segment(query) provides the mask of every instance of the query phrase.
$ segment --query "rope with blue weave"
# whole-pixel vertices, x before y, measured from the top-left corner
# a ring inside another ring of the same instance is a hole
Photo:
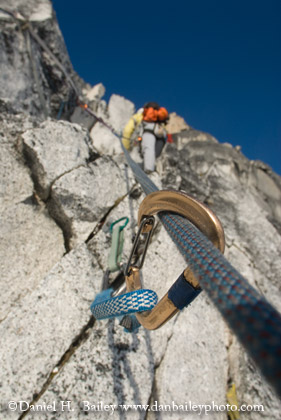
[[[183,217],[162,212],[158,216],[199,281],[201,287],[205,290],[224,318],[269,382],[273,385],[280,397],[281,395],[281,316],[269,302],[258,293],[224,257],[200,231]]]
[[[203,290],[205,290],[228,324],[257,365],[266,379],[270,382],[281,397],[281,316],[274,307],[249,284],[202,233],[192,224],[182,216],[162,212],[157,215],[196,276]],[[121,147],[130,166],[138,182],[142,185],[144,192],[148,194],[158,190],[156,186],[133,160],[121,142]],[[119,138],[120,142],[122,137],[114,133]]]
[[[273,385],[280,397],[281,395],[281,318],[279,313],[262,297],[249,284],[226,260],[207,238],[202,235],[196,227],[180,216],[162,213],[159,217],[182,254],[198,278],[201,286],[207,293],[249,353],[269,382]],[[112,128],[85,106],[83,108],[109,129],[119,138],[124,154],[138,181],[142,186],[146,194],[158,190],[155,185],[132,159],[122,143],[121,138]],[[51,56],[55,63],[64,73],[67,81],[76,94],[79,104],[79,97],[78,90],[64,67],[40,38],[29,25],[30,34],[45,51]],[[1,8],[0,10],[9,14],[17,21],[16,14]]]

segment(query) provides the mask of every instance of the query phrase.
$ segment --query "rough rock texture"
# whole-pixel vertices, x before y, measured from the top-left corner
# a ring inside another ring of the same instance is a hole
[[[72,112],[75,105],[74,93],[61,69],[54,66],[54,60],[30,33],[25,24],[25,20],[29,20],[31,29],[40,38],[51,52],[61,63],[65,70],[76,85],[78,92],[85,85],[74,72],[60,31],[51,4],[49,0],[32,1],[14,0],[8,1],[0,0],[0,8],[15,14],[16,18],[0,10],[0,25],[1,29],[0,40],[0,85],[1,97],[9,99],[16,110],[30,113],[42,118],[48,116],[55,117],[58,113],[63,102],[64,104],[63,114],[67,117]]]
[[[104,116],[106,112],[107,105],[105,101],[101,101],[101,99],[105,93],[105,87],[100,83],[93,87],[87,86],[82,91],[85,97],[85,102],[90,109],[98,116]],[[80,124],[88,130],[92,129],[97,120],[94,116],[84,110],[81,106],[77,106],[74,111],[70,118],[71,122]]]
[[[118,95],[112,95],[110,99],[108,104],[107,111],[103,119],[108,124],[118,133],[121,134],[124,127],[127,122],[132,115],[135,111],[135,107],[132,102]],[[122,153],[121,147],[119,141],[105,126],[100,123],[95,124],[90,133],[94,147],[101,153],[109,154],[113,155]]]
[[[176,321],[163,358],[155,376],[155,388],[151,403],[157,401],[159,405],[172,404],[173,400],[178,405],[191,401],[199,404],[209,404],[214,400],[218,405],[225,404],[225,390],[228,378],[227,365],[227,351],[225,345],[225,325],[219,318],[216,310],[204,295],[193,303],[188,311],[180,313]],[[192,419],[198,419],[198,412],[185,413],[186,417]],[[213,418],[218,419],[226,419],[226,414],[217,412]],[[148,419],[155,419],[155,414],[149,413]],[[214,340],[209,340],[212,336],[217,338]],[[179,338],[184,336],[184,340]]]
[[[44,386],[55,367],[60,367],[71,348],[76,342],[85,338],[85,327],[91,327],[90,314],[88,309],[93,297],[99,288],[98,280],[102,274],[84,244],[60,260],[34,291],[23,299],[14,311],[0,324],[2,344],[1,351],[1,395],[2,403],[12,400],[19,400],[30,401]]]
[[[62,256],[65,250],[62,232],[50,217],[42,204],[35,199],[33,185],[29,172],[15,146],[12,142],[16,142],[20,130],[31,126],[31,122],[26,121],[22,128],[22,119],[14,117],[8,122],[6,117],[2,114],[0,140],[1,149],[0,160],[0,175],[1,179],[0,200],[0,215],[1,223],[0,232],[1,290],[0,321],[4,318],[15,303],[23,296],[34,289],[40,280]]]
[[[31,0],[27,2],[24,0],[11,0],[7,3],[5,0],[1,0],[0,7],[4,9],[12,12],[16,12],[22,16],[33,22],[47,20],[51,18],[53,13],[51,4],[49,0]],[[1,17],[10,18],[2,12],[1,11]]]
[[[105,88],[103,84],[101,83],[98,84],[91,88],[86,92],[86,97],[88,100],[89,101],[95,101],[99,100],[104,96],[105,92]]]
[[[204,292],[187,308],[160,329],[152,332],[140,329],[138,334],[126,334],[116,320],[96,322],[91,316],[89,305],[101,288],[111,244],[110,224],[124,215],[131,219],[125,230],[123,264],[127,261],[136,229],[137,211],[143,195],[120,153],[118,140],[105,128],[94,122],[90,142],[87,131],[75,124],[44,118],[44,110],[33,81],[32,64],[27,52],[25,34],[9,15],[1,13],[1,73],[6,78],[1,89],[0,110],[1,242],[1,303],[0,328],[1,346],[0,369],[0,406],[2,419],[19,419],[24,412],[8,409],[8,401],[26,401],[23,410],[29,404],[51,405],[39,413],[31,409],[25,416],[30,419],[68,419],[97,418],[130,419],[198,418],[198,412],[155,412],[156,405],[181,404],[225,404],[229,384],[236,383],[238,404],[263,404],[264,411],[243,413],[243,419],[256,420],[265,419],[280,420],[281,403],[251,361]],[[174,143],[167,145],[157,163],[158,172],[150,175],[159,188],[182,189],[209,205],[221,219],[226,234],[226,257],[248,280],[261,293],[281,311],[280,289],[281,253],[281,178],[262,162],[251,162],[236,148],[219,142],[210,135],[189,127],[173,135]],[[142,271],[145,286],[155,289],[160,297],[184,269],[184,261],[163,228],[158,223]],[[13,1],[8,7],[33,20],[35,28],[87,95],[91,88],[82,84],[72,71],[62,39],[48,1]],[[32,44],[36,58],[47,108],[53,115],[58,111],[61,93],[71,93],[62,73],[36,45]],[[108,105],[101,99],[101,86],[96,96],[89,98],[91,107],[117,130],[121,130],[134,109],[133,103],[114,94]],[[226,412],[209,412],[207,418],[228,420]],[[148,407],[125,411],[121,404],[144,404]],[[63,411],[62,401],[70,401],[72,411]],[[93,409],[89,415],[84,401],[89,401]],[[73,108],[62,112],[64,118],[73,113]],[[0,8],[8,5],[2,0]],[[113,281],[117,273],[108,278]]]
[[[72,115],[71,114],[70,120],[72,123],[76,123],[80,125],[90,131],[96,121],[96,118],[92,116],[88,113],[84,111],[81,107],[77,106],[77,108],[76,106]]]
[[[168,122],[166,126],[168,133],[173,134],[179,133],[179,132],[190,129],[190,128],[183,118],[179,116],[174,112],[173,112],[169,114],[169,118]]]
[[[108,105],[109,122],[114,128],[118,132],[122,131],[129,118],[133,115],[135,111],[135,107],[133,103],[123,97],[114,94],[110,97]]]
[[[44,201],[49,197],[51,185],[60,177],[72,170],[90,161],[93,153],[89,140],[87,132],[83,130],[80,126],[61,121],[59,122],[47,121],[41,124],[39,128],[33,129],[24,133],[22,137],[23,141],[24,152],[31,169],[38,193]]]
[[[71,240],[72,246],[78,242],[85,241],[94,229],[96,223],[105,216],[110,209],[127,193],[125,180],[122,176],[122,171],[110,157],[104,157],[88,164],[88,166],[82,166],[67,173],[61,177],[53,184],[51,198],[49,206],[51,213],[63,228],[66,234]],[[110,173],[110,178],[107,177]]]
[[[108,154],[113,155],[120,154],[122,149],[121,148],[118,138],[115,137],[113,133],[106,128],[105,126],[100,123],[96,123],[90,133],[92,140],[93,146],[102,154]]]
[[[177,146],[177,147],[180,151],[183,147],[185,145],[192,141],[196,140],[197,141],[202,141],[209,140],[217,143],[218,142],[214,137],[209,134],[195,129],[190,127],[188,130],[183,130],[177,133],[173,134],[173,140]]]
[[[257,162],[249,162],[240,152],[228,145],[216,143],[211,140],[204,140],[204,143],[197,141],[190,141],[178,151],[175,145],[167,146],[166,153],[162,158],[162,165],[164,172],[163,184],[167,187],[176,185],[180,189],[192,192],[193,196],[208,204],[215,212],[221,220],[225,230],[227,248],[226,255],[230,261],[248,280],[255,287],[281,312],[280,295],[281,245],[279,210],[280,202],[275,199],[280,191],[280,177],[276,176],[267,166]],[[272,416],[277,416],[277,412],[280,407],[280,402],[272,393],[269,386],[263,380],[235,338],[230,335],[229,354],[229,371],[230,379],[238,386],[237,391],[239,401],[254,404],[264,404],[265,413],[247,413],[248,419],[267,418],[268,413]],[[256,173],[261,170],[265,171],[260,176],[266,183],[257,183]],[[269,196],[275,196],[274,200],[268,200]]]

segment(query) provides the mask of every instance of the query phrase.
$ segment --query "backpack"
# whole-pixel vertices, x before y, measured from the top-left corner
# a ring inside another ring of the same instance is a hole
[[[143,117],[143,121],[150,122],[164,122],[168,119],[169,115],[167,110],[163,107],[159,107],[158,104],[154,103],[148,103],[148,104],[144,106]]]

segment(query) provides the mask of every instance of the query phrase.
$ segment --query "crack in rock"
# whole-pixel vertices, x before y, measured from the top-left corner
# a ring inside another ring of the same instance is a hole
[[[61,370],[81,345],[87,340],[89,336],[89,332],[94,326],[96,320],[92,315],[86,325],[82,328],[81,332],[76,336],[68,349],[64,353],[59,361],[55,366],[45,382],[42,387],[41,390],[33,395],[33,400],[29,403],[29,407],[35,404],[42,396],[48,389],[52,382],[55,376],[58,375]],[[20,416],[18,420],[22,419],[29,413],[30,409],[29,409]]]
[[[173,335],[173,330],[171,329],[166,341],[165,348],[162,355],[158,362],[154,364],[153,377],[151,391],[150,395],[148,399],[147,404],[148,404],[150,408],[151,406],[154,402],[154,401],[158,400],[157,378],[157,372],[160,368],[164,360],[166,355],[166,351],[169,345],[169,343]],[[145,415],[144,420],[148,420],[149,413],[148,409]],[[174,323],[176,322],[177,316],[173,322]]]

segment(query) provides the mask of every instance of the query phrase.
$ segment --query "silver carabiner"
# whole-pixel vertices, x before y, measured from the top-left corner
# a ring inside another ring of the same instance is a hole
[[[140,240],[142,234],[146,234],[147,235],[145,240],[143,253],[142,254],[142,258],[139,264],[133,264],[133,267],[140,269],[143,265],[145,258],[150,239],[153,232],[153,228],[155,223],[155,219],[154,216],[145,216],[142,220],[135,239],[134,242],[131,253],[129,257],[127,265],[125,271],[125,276],[129,276],[132,266],[132,261],[138,256],[137,252]]]

